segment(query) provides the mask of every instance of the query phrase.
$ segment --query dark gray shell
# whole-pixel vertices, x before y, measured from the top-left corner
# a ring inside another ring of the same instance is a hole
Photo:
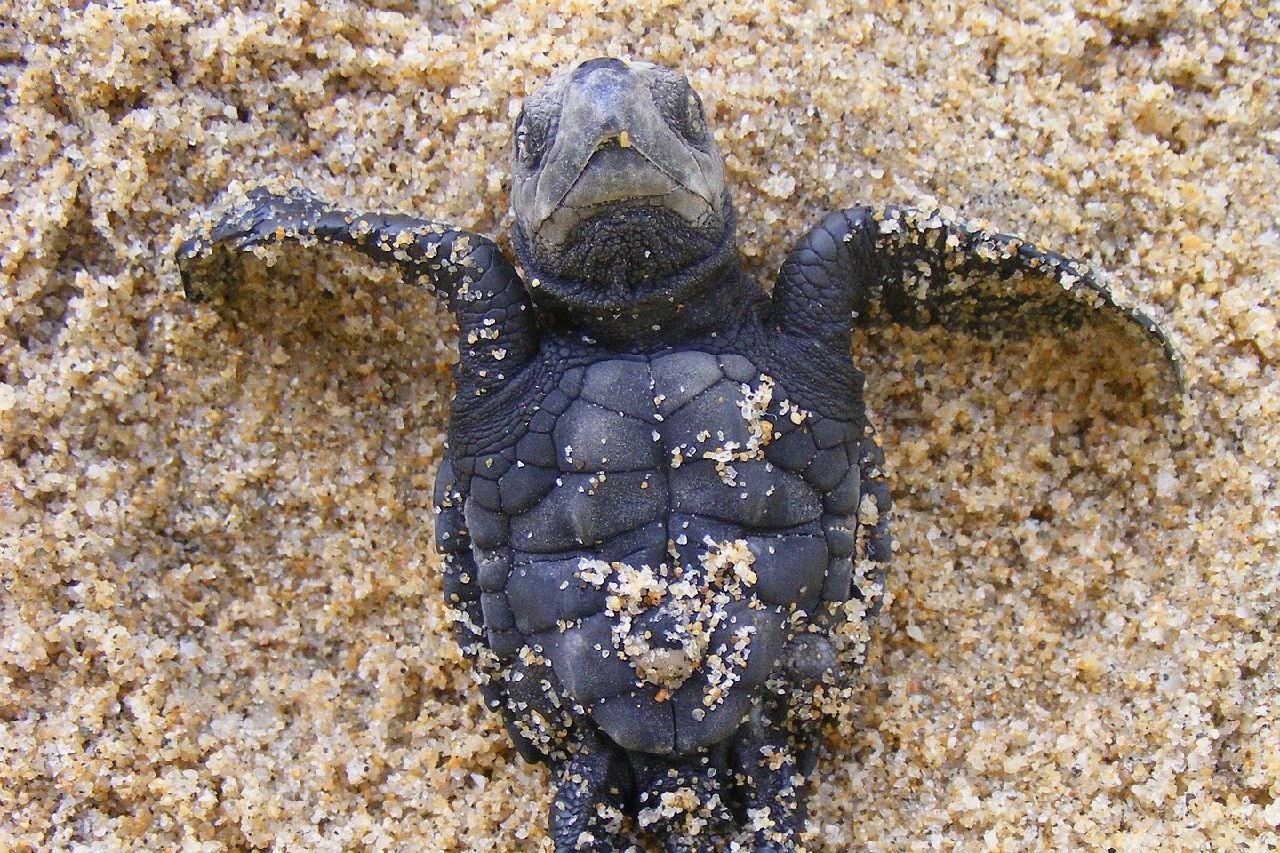
[[[438,494],[445,505],[459,502],[479,587],[454,589],[463,598],[478,598],[478,642],[470,645],[491,678],[490,695],[504,708],[514,731],[540,753],[553,752],[574,717],[586,714],[625,749],[653,753],[690,753],[731,736],[755,702],[790,638],[850,596],[861,494],[859,466],[867,431],[860,403],[851,397],[847,410],[818,412],[792,390],[804,381],[767,362],[770,352],[747,342],[737,354],[713,339],[703,346],[649,353],[597,353],[566,359],[558,348],[548,348],[563,367],[509,406],[519,420],[488,446],[455,456],[442,470]]]

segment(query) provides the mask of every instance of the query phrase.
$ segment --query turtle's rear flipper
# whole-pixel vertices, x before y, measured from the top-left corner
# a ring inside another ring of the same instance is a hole
[[[733,745],[735,773],[743,801],[742,805],[746,825],[751,828],[754,842],[752,849],[761,853],[793,853],[801,849],[799,841],[806,824],[806,781],[798,766],[798,755],[787,737],[777,732],[757,714],[742,726]]]
[[[616,746],[600,735],[589,722],[584,721],[575,730],[568,759],[557,765],[558,787],[550,809],[549,830],[557,853],[584,851],[591,853],[617,853],[626,847],[619,833],[623,805],[631,795],[631,780],[625,755]]]
[[[1180,395],[1182,388],[1181,358],[1165,333],[1140,310],[1119,304],[1110,291],[1083,264],[1013,236],[995,234],[944,219],[939,213],[892,206],[882,209],[859,207],[833,213],[802,239],[783,264],[774,292],[774,321],[784,333],[792,324],[833,344],[848,343],[851,328],[896,322],[915,327],[933,324],[986,337],[1007,334],[1022,336],[1048,329],[1069,333],[1087,325],[1107,325],[1123,336],[1135,354],[1135,362],[1123,366],[1127,372],[1142,362],[1153,366]]]

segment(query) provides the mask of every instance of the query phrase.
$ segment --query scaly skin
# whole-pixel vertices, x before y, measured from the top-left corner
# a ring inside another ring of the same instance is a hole
[[[1179,378],[1176,352],[1152,320],[1123,306],[1077,262],[1027,243],[906,208],[855,208],[831,214],[790,252],[769,298],[740,271],[724,171],[696,97],[681,76],[654,66],[598,58],[552,80],[524,103],[513,148],[513,242],[527,282],[485,237],[406,215],[353,214],[301,192],[258,192],[178,250],[187,294],[196,299],[235,279],[234,255],[277,240],[346,244],[436,290],[458,318],[460,354],[447,448],[436,479],[436,532],[457,639],[482,675],[484,694],[526,759],[550,763],[556,783],[549,829],[557,850],[625,850],[630,829],[678,851],[710,849],[731,823],[747,830],[757,851],[798,850],[804,825],[804,778],[812,768],[822,719],[811,700],[818,688],[837,691],[863,656],[865,632],[845,630],[875,614],[891,545],[882,451],[862,402],[863,377],[849,358],[853,328],[891,321],[993,333],[1067,329],[1095,319],[1125,329],[1136,353]]]

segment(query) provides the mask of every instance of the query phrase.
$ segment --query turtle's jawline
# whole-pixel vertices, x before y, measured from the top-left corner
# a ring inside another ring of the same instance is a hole
[[[717,212],[696,194],[681,187],[673,185],[665,191],[655,190],[575,199],[573,194],[536,227],[533,238],[545,254],[573,253],[585,234],[607,231],[611,222],[617,222],[617,231],[644,226],[645,222],[666,219],[679,230],[673,234],[667,230],[650,234],[640,233],[658,245],[669,239],[683,239],[682,231],[689,230],[704,231],[708,229],[718,232],[720,227],[713,222]],[[654,212],[637,216],[637,212],[646,210]]]
[[[715,206],[695,188],[686,186],[636,148],[624,149],[610,143],[597,149],[557,200],[533,226],[532,238],[548,253],[566,252],[577,237],[575,231],[592,220],[607,218],[634,208],[664,208],[679,216],[688,227],[701,228],[717,216]],[[539,202],[534,204],[536,210],[546,202]]]

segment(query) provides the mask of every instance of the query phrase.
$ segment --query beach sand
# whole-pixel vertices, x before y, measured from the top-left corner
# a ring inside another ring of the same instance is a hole
[[[990,342],[944,332],[890,331],[855,347],[890,463],[898,548],[868,661],[832,721],[812,786],[811,850],[1269,850],[1280,844],[1280,674],[1277,670],[1280,212],[1280,10],[1266,5],[1092,2],[999,4],[569,3],[552,12],[538,4],[284,3],[228,11],[213,3],[20,4],[0,9],[0,731],[0,848],[8,850],[549,850],[544,821],[552,790],[546,771],[518,759],[447,630],[430,509],[431,480],[441,453],[456,332],[431,296],[347,254],[282,251],[274,268],[252,263],[239,290],[221,303],[184,302],[172,250],[226,190],[281,175],[358,209],[405,210],[498,236],[508,232],[506,146],[521,97],[555,71],[597,54],[642,58],[680,68],[702,95],[736,196],[745,264],[766,284],[792,243],[828,210],[863,203],[938,204],[1086,260],[1164,325],[1185,357],[1188,392],[1181,407],[1144,399],[1125,351],[1080,335]]]

